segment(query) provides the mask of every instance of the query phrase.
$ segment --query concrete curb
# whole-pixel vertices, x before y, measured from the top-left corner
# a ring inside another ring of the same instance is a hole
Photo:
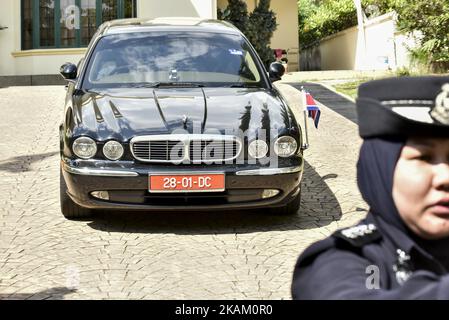
[[[345,98],[354,103],[356,103],[356,99],[355,99],[351,97],[350,96],[338,91],[333,87],[332,86],[327,84],[323,82],[314,82],[321,85],[327,89],[334,92],[335,93]]]
[[[35,86],[56,85],[65,85],[66,81],[59,75],[34,75],[32,76],[0,76],[0,87],[26,86]]]

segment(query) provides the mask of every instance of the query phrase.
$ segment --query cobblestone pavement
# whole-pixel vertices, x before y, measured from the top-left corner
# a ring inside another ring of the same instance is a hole
[[[0,89],[0,107],[2,114],[0,121],[0,250],[0,299],[256,299],[290,299],[290,286],[293,267],[299,254],[310,244],[332,233],[335,229],[353,224],[364,216],[366,207],[357,190],[355,180],[355,165],[360,143],[355,124],[323,106],[321,128],[317,131],[311,125],[310,136],[311,147],[307,152],[307,162],[301,211],[298,215],[289,217],[260,212],[143,214],[103,212],[91,220],[78,222],[65,220],[59,210],[59,179],[58,126],[62,117],[62,108],[65,91],[62,87],[13,87]],[[299,92],[286,85],[280,84],[285,96],[298,109]]]

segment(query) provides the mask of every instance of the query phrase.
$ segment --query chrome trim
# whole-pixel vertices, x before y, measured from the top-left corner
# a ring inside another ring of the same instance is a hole
[[[308,128],[308,122],[307,124],[308,116],[308,111],[306,110],[304,110],[304,127],[305,137],[305,141],[301,147],[301,150],[304,151],[308,149],[309,149],[310,145],[309,143]],[[301,131],[302,133],[302,130]]]
[[[167,135],[155,135],[137,136],[130,140],[130,150],[134,158],[140,161],[148,163],[167,163],[182,164],[180,163],[196,164],[203,163],[208,164],[216,162],[226,162],[235,160],[239,157],[243,149],[243,145],[240,139],[235,136],[231,136],[215,134],[171,134]],[[140,142],[150,142],[152,141],[177,141],[184,144],[184,156],[182,159],[174,160],[148,160],[137,157],[134,152],[134,144]],[[238,149],[235,156],[231,158],[204,160],[190,160],[190,145],[192,141],[203,141],[205,140],[230,141],[237,143]]]
[[[140,175],[136,172],[120,170],[99,169],[81,168],[77,168],[70,166],[66,163],[62,163],[63,168],[66,172],[77,175],[88,176],[92,176],[115,177],[136,177]]]
[[[274,175],[285,174],[296,173],[302,171],[302,167],[297,166],[299,167],[276,168],[259,169],[253,170],[245,170],[236,172],[237,177],[238,176],[259,176]]]

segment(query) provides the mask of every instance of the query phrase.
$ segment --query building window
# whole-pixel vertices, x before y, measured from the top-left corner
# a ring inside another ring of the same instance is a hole
[[[89,43],[97,28],[104,22],[115,19],[129,18],[136,17],[137,13],[136,6],[136,0],[22,0],[22,50],[46,48],[67,48],[86,47]]]

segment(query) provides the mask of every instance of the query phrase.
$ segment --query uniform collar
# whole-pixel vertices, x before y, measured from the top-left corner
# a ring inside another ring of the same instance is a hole
[[[432,256],[427,252],[418,244],[412,238],[409,233],[408,228],[406,228],[408,232],[405,232],[392,224],[388,223],[381,218],[383,217],[370,213],[369,212],[367,219],[372,219],[373,223],[379,228],[384,236],[388,237],[391,242],[399,249],[403,251],[408,255],[412,255],[415,250],[418,253],[428,259],[435,260],[433,256]]]

